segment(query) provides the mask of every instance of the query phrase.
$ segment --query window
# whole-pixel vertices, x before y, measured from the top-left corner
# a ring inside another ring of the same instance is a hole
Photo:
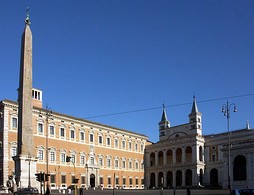
[[[144,164],[145,163],[141,162],[141,167],[142,171],[144,168]]]
[[[81,176],[81,184],[85,184],[85,176]]]
[[[61,178],[61,183],[66,183],[66,175],[62,175]]]
[[[11,151],[12,157],[17,155],[17,148],[13,146],[11,149]]]
[[[39,133],[43,133],[43,124],[42,123],[38,123],[38,131]]]
[[[99,166],[103,166],[103,158],[101,156],[99,159]]]
[[[85,156],[81,155],[83,156],[80,156],[80,164],[83,165],[85,164]]]
[[[71,176],[71,183],[75,183],[75,176]]]
[[[136,142],[135,146],[135,150],[137,153],[138,149],[138,144]]]
[[[60,128],[60,137],[63,137],[61,138],[65,137],[65,129],[64,128]]]
[[[54,175],[50,175],[50,183],[56,183],[56,176]]]
[[[144,145],[142,144],[141,144],[141,151],[142,153],[144,149]]]
[[[71,129],[70,134],[71,139],[75,139],[75,132],[76,131],[72,130]]]
[[[122,149],[125,149],[125,140],[122,140]]]
[[[132,178],[129,178],[129,184],[132,185]]]
[[[54,151],[50,151],[50,161],[55,161],[55,152]]]
[[[141,184],[144,185],[145,184],[144,180],[145,181],[143,177],[141,180]]]
[[[107,137],[107,146],[110,146],[111,142],[110,144],[110,137]]]
[[[103,185],[103,177],[100,177],[99,183],[101,184],[99,185]]]
[[[90,140],[88,141],[93,142],[94,142],[94,135],[92,134],[90,134]]]
[[[132,169],[132,161],[129,161],[129,169]]]
[[[53,136],[55,135],[55,130],[54,126],[50,125],[50,135]]]
[[[133,143],[129,142],[129,150],[133,149],[132,148],[132,144]]]
[[[118,139],[115,139],[115,148],[118,148]]]
[[[123,185],[126,185],[126,178],[123,178]]]
[[[124,159],[122,162],[122,168],[125,169],[126,167],[126,161]]]
[[[102,135],[99,135],[98,139],[98,143],[101,144],[103,143],[102,139]]]
[[[135,165],[135,169],[138,169],[139,168],[138,163],[136,160]]]
[[[119,178],[117,176],[115,179],[115,184],[118,185],[119,185]]]
[[[115,168],[118,168],[118,159],[115,159]]]
[[[12,120],[12,128],[18,128],[18,119],[13,117]]]
[[[90,162],[91,165],[94,165],[94,157],[91,157]]]
[[[109,169],[111,165],[111,161],[108,157],[107,162],[107,166]]]
[[[108,185],[111,185],[111,179],[112,178],[108,177]]]
[[[71,162],[75,163],[76,162],[75,159],[75,154],[71,154],[71,160],[70,158]]]
[[[43,150],[38,150],[38,158],[39,160],[43,160]]]
[[[83,141],[84,141],[85,137],[84,139],[84,132],[80,132],[80,140]]]
[[[138,178],[136,178],[135,181],[136,181],[136,185],[139,185]]]
[[[60,156],[61,163],[62,162],[66,162],[66,154],[65,153],[61,153]]]

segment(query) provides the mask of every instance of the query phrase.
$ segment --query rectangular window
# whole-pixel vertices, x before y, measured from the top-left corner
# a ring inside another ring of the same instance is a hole
[[[119,177],[115,178],[115,184],[118,185],[119,185],[119,178],[117,178]]]
[[[102,138],[101,134],[98,138],[99,145],[100,144],[102,144]]]
[[[50,161],[55,161],[55,152],[52,152],[51,150],[50,155]]]
[[[125,149],[125,141],[123,139],[122,144],[122,149]]]
[[[60,135],[61,137],[65,137],[65,129],[64,128],[60,128]]]
[[[135,146],[135,150],[137,153],[138,149],[138,144],[136,142]]]
[[[84,141],[84,132],[80,132],[80,140],[83,141]]]
[[[12,156],[16,156],[17,154],[17,148],[16,147],[12,147],[11,152],[12,152]]]
[[[126,169],[124,168],[126,168],[126,163],[124,159],[122,162],[122,168]]]
[[[132,182],[132,178],[129,179],[129,184],[132,185],[133,183]]]
[[[65,162],[66,161],[66,157],[65,153],[61,153],[60,156],[61,162]]]
[[[108,185],[111,185],[111,179],[112,178],[108,177]]]
[[[43,124],[39,123],[38,124],[38,131],[39,133],[43,133]]]
[[[90,134],[90,142],[94,142],[94,135],[92,134]]]
[[[99,158],[99,166],[103,166],[103,159],[101,158]]]
[[[56,176],[54,175],[50,175],[50,182],[52,183],[56,183]]]
[[[133,143],[129,142],[129,150],[133,149],[132,148],[132,144]]]
[[[85,176],[81,176],[81,184],[85,184]]]
[[[103,185],[103,177],[100,177],[99,183],[101,184],[99,185]]]
[[[141,144],[141,152],[143,152],[144,148],[143,144]]]
[[[117,149],[118,145],[118,141],[119,140],[115,139],[115,146]]]
[[[132,167],[132,163],[133,162],[129,161],[129,169],[133,168]]]
[[[50,135],[53,136],[55,135],[55,131],[54,126],[51,125],[50,128]]]
[[[138,169],[138,162],[135,162],[135,168]]]
[[[81,156],[80,159],[80,164],[83,165],[85,164],[85,156]]]
[[[43,150],[38,150],[38,158],[39,160],[43,160]]]
[[[109,159],[107,159],[107,167],[110,167],[111,165],[111,160]]]
[[[141,179],[141,184],[144,185],[144,178]]]
[[[71,156],[71,160],[70,158],[71,162],[75,163],[75,155],[73,153]]]
[[[75,131],[73,130],[71,130],[70,134],[71,132],[71,139],[75,139]]]
[[[75,181],[75,176],[71,176],[71,183],[73,183],[74,185]]]
[[[126,185],[126,178],[123,178],[123,185]]]
[[[115,168],[118,168],[118,160],[116,158],[115,163]]]
[[[62,175],[61,178],[61,183],[66,183],[66,175]]]
[[[18,126],[18,122],[17,118],[12,118],[12,128],[17,128]]]
[[[93,164],[94,166],[94,157],[91,157],[91,162],[90,160],[92,166]]]
[[[107,146],[110,146],[110,138],[108,136],[107,141]]]

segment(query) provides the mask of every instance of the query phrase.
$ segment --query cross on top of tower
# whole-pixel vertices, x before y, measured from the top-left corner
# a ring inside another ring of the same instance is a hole
[[[26,12],[26,17],[25,22],[28,26],[29,25],[31,24],[29,16],[29,12],[30,8],[28,6]]]

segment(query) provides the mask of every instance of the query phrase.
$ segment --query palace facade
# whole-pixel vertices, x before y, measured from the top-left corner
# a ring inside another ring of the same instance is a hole
[[[244,129],[225,133],[208,135],[202,135],[202,115],[198,110],[196,99],[194,98],[191,112],[189,115],[189,122],[175,127],[170,127],[170,122],[168,121],[165,108],[164,108],[161,120],[159,124],[159,141],[146,147],[145,154],[145,168],[146,186],[152,187],[162,187],[166,188],[175,187],[209,187],[220,187],[226,189],[230,183],[231,188],[254,187],[254,130],[250,129],[248,124]],[[230,142],[230,151],[228,146]]]
[[[34,148],[37,157],[36,172],[45,172],[50,174],[50,183],[51,189],[65,189],[69,186],[74,184],[74,179],[78,179],[78,187],[83,187],[87,188],[91,187],[116,188],[139,189],[144,188],[144,154],[145,146],[149,144],[147,136],[129,131],[70,116],[45,109],[42,106],[42,90],[33,89],[33,117],[32,122],[33,126]],[[18,108],[18,103],[8,100],[4,100],[0,102],[0,134],[1,148],[0,171],[0,184],[5,186],[9,176],[15,176],[15,171],[13,158],[17,153]],[[71,162],[66,162],[66,156],[70,157]],[[30,177],[35,179],[34,174]],[[26,165],[29,166],[29,160]]]

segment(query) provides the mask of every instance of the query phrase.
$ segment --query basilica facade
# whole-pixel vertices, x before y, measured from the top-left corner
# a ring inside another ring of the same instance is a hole
[[[196,99],[194,98],[193,103],[188,123],[173,127],[171,127],[167,117],[165,108],[164,107],[161,120],[159,123],[159,141],[146,147],[145,154],[145,170],[146,186],[153,188],[162,187],[166,188],[199,187],[208,187],[225,188],[254,187],[254,131],[247,126],[243,129],[219,134],[205,135],[202,134],[202,114],[198,110]],[[230,150],[228,149],[230,137]]]

